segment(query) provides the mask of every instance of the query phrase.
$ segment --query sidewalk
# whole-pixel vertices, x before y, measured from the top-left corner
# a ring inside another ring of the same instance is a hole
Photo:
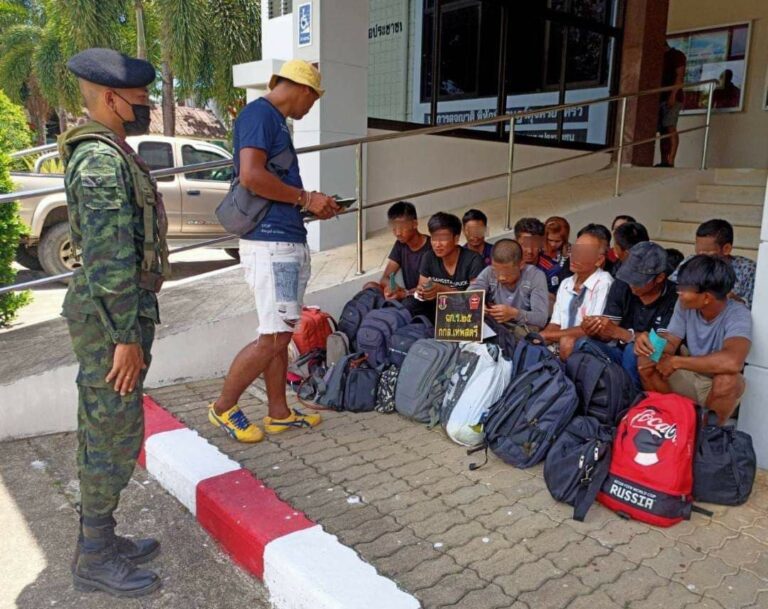
[[[77,532],[77,516],[73,506],[77,493],[74,433],[0,444],[0,609],[43,609],[47,608],[96,609],[269,609],[262,585],[232,564],[186,510],[142,470],[138,469],[128,488],[124,491],[117,519],[122,525],[117,529],[125,535],[140,534],[156,536],[162,543],[162,554],[150,565],[162,576],[163,586],[160,591],[142,599],[114,599],[102,593],[80,593],[73,590],[69,570]]]
[[[352,548],[381,572],[418,598],[426,609],[445,607],[481,609],[684,609],[759,609],[768,606],[768,477],[762,471],[748,505],[735,508],[712,507],[716,515],[711,519],[700,516],[666,530],[623,520],[596,504],[583,524],[570,520],[570,507],[554,503],[545,487],[540,466],[525,471],[506,466],[493,457],[480,471],[470,472],[466,466],[476,459],[448,440],[439,428],[431,431],[396,415],[323,413],[326,421],[314,431],[281,434],[254,446],[237,444],[207,423],[206,403],[218,395],[220,379],[148,390],[155,400],[271,487],[284,499]],[[241,406],[257,422],[265,413],[263,390],[255,385]]]

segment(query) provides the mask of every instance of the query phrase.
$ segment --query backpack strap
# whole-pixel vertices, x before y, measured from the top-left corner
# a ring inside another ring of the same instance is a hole
[[[588,511],[596,499],[609,473],[612,448],[611,443],[601,443],[596,446],[591,457],[594,463],[585,469],[585,476],[580,482],[575,501],[573,519],[580,522],[583,522]]]

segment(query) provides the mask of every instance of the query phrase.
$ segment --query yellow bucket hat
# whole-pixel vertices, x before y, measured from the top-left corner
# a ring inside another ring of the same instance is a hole
[[[321,75],[317,68],[309,62],[302,60],[294,59],[284,63],[277,74],[273,74],[268,85],[270,90],[275,87],[278,78],[282,78],[312,88],[321,98],[325,91],[321,86]]]

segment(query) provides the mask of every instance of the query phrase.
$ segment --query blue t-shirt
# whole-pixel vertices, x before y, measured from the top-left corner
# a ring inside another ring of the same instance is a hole
[[[235,121],[233,138],[235,174],[239,175],[239,153],[242,148],[255,148],[265,151],[268,160],[274,157],[289,147],[293,147],[290,132],[283,115],[265,98],[260,98],[246,105]],[[273,202],[262,222],[252,231],[242,236],[243,239],[262,241],[298,243],[306,243],[307,232],[300,214],[300,207],[289,203]],[[299,188],[303,188],[297,157],[286,173],[279,176],[283,183]]]

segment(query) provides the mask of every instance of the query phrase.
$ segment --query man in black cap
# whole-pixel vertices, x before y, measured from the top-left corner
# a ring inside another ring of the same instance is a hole
[[[660,335],[665,334],[677,301],[677,293],[674,285],[668,279],[669,271],[666,250],[656,243],[645,241],[633,245],[617,274],[617,279],[612,285],[608,294],[603,315],[585,318],[581,325],[587,337],[583,339],[603,351],[614,361],[622,366],[632,378],[639,391],[642,385],[638,369],[638,356],[650,357],[655,350],[650,338],[651,330]]]
[[[78,363],[78,463],[81,497],[81,528],[72,569],[75,587],[81,590],[102,590],[117,596],[142,596],[161,586],[157,574],[134,566],[158,555],[159,543],[154,539],[130,540],[116,535],[113,516],[121,492],[131,478],[143,438],[142,386],[148,365],[158,316],[157,292],[169,271],[166,240],[167,224],[162,199],[148,168],[125,141],[125,136],[147,133],[149,125],[149,85],[156,78],[153,65],[108,49],[90,49],[72,57],[67,66],[77,76],[91,121],[60,136],[59,149],[66,168],[65,183],[72,242],[80,253],[82,266],[74,272],[63,306]]]

